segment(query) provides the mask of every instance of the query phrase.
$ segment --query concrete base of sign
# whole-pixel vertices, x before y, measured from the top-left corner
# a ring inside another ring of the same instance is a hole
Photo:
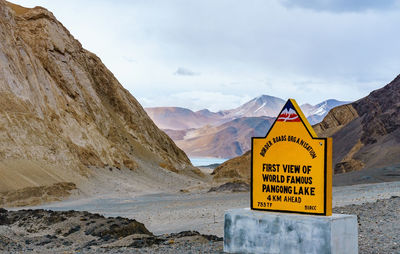
[[[298,254],[302,253],[313,254],[337,254],[341,253],[346,254],[351,254],[358,253],[358,225],[356,215],[334,214],[330,216],[304,215],[298,214],[278,213],[262,211],[255,211],[247,208],[229,210],[225,212],[224,239],[224,251],[230,253],[267,253]]]

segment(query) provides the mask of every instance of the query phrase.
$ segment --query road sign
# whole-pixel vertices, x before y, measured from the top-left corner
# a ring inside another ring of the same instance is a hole
[[[251,209],[281,212],[289,212],[320,215],[331,215],[332,211],[332,138],[318,138],[316,134],[294,99],[289,99],[281,111],[265,137],[252,137],[251,180]]]

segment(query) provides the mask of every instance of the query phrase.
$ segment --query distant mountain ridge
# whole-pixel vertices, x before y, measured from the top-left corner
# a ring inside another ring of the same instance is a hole
[[[275,118],[269,117],[241,117],[217,126],[212,126],[208,125],[198,129],[182,130],[164,130],[175,142],[180,148],[187,152],[189,156],[198,157],[210,157],[231,158],[242,154],[246,151],[250,149],[250,143],[251,137],[265,135]]]
[[[216,122],[221,122],[221,115],[211,112],[207,110],[203,110],[195,112],[191,110],[186,108],[176,107],[153,107],[144,109],[149,116],[156,124],[160,129],[180,130],[203,127],[204,125],[218,123]]]
[[[223,114],[224,118],[235,119],[233,118],[248,117],[257,117],[262,116],[275,117],[279,113],[283,106],[285,102],[284,100],[276,97],[266,95],[262,95],[257,97],[242,105],[234,109],[229,110],[219,111]]]
[[[220,125],[235,119],[245,117],[259,117],[263,116],[272,117],[276,117],[282,108],[286,100],[277,97],[266,95],[262,95],[251,100],[236,108],[227,110],[223,110],[216,112],[212,112],[207,109],[197,111],[193,111],[189,109],[180,107],[148,107],[144,109],[150,117],[160,129],[178,130],[182,130],[194,128],[200,128],[207,125],[215,126]],[[334,99],[330,99],[315,105],[305,104],[301,105],[301,108],[311,124],[315,124],[321,121],[326,114],[334,107],[349,103],[344,101],[339,101]]]
[[[176,107],[167,107],[145,108],[146,111],[156,124],[168,134],[176,143],[181,148],[190,156],[203,157],[212,157],[231,158],[242,154],[250,148],[250,143],[251,137],[264,136],[270,128],[271,123],[279,113],[284,105],[286,101],[276,97],[265,95],[261,95],[234,109],[212,112],[207,109],[200,110],[195,112],[189,109]],[[332,107],[346,103],[344,102],[331,99],[327,100],[315,105],[305,104],[301,106],[312,125],[322,119]]]

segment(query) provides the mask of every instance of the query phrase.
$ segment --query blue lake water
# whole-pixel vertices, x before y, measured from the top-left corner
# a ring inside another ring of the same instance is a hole
[[[218,163],[219,164],[223,163],[224,162],[229,159],[220,158],[208,157],[191,157],[190,160],[194,166],[205,166]]]

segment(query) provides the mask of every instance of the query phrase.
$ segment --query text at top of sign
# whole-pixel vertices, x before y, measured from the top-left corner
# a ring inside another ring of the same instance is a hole
[[[331,215],[332,197],[332,170],[331,166],[332,160],[332,138],[318,138],[314,131],[297,104],[293,99],[289,99],[286,103],[265,137],[261,138],[252,138],[251,179],[251,209],[284,212],[290,212],[321,215]]]

